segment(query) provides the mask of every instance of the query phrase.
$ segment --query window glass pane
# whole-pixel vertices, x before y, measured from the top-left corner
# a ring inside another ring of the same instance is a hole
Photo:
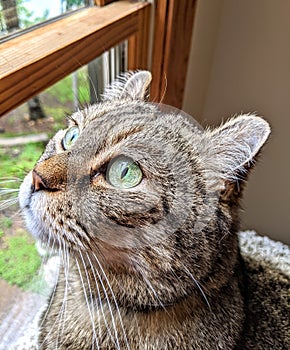
[[[90,6],[93,0],[22,0],[0,0],[0,37],[3,37],[21,30],[54,18],[84,7]]]

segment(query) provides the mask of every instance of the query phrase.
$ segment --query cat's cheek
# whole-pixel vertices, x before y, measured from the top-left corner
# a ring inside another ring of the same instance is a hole
[[[19,194],[19,204],[23,214],[25,221],[27,227],[31,234],[38,240],[42,234],[43,229],[41,224],[39,220],[35,216],[35,209],[34,211],[35,203],[33,206],[32,189],[32,171],[27,174],[20,187]]]

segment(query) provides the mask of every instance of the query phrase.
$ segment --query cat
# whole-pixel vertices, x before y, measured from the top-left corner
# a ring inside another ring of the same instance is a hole
[[[101,102],[78,111],[69,118],[68,129],[58,131],[48,144],[42,156],[21,185],[19,200],[28,228],[33,236],[61,255],[61,262],[57,282],[39,325],[38,349],[212,349],[286,349],[287,329],[285,318],[274,312],[269,315],[266,302],[264,313],[257,312],[252,308],[258,288],[266,288],[266,282],[254,279],[261,271],[241,257],[238,241],[240,199],[247,176],[270,133],[270,125],[263,119],[254,115],[241,115],[229,120],[217,128],[205,130],[181,111],[148,102],[151,74],[147,70],[126,74],[107,89]],[[283,277],[275,283],[285,285]]]

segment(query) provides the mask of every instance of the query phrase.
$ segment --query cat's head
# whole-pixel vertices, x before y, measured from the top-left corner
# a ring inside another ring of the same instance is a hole
[[[64,249],[90,266],[97,260],[109,274],[122,276],[122,287],[118,292],[127,303],[153,305],[156,298],[166,305],[198,289],[197,281],[205,286],[208,293],[226,281],[228,276],[234,268],[237,252],[236,232],[238,227],[237,210],[242,184],[257,154],[269,135],[270,129],[268,123],[261,118],[251,115],[242,115],[232,119],[215,129],[204,130],[181,111],[145,101],[151,78],[150,72],[140,71],[125,76],[106,91],[103,102],[86,108],[73,114],[69,119],[69,127],[65,130],[60,130],[52,139],[35,167],[22,184],[20,194],[20,203],[26,218],[27,226],[35,237],[55,248]],[[152,286],[154,293],[148,287],[148,282]]]

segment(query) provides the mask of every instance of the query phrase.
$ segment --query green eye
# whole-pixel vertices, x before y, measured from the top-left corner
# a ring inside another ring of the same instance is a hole
[[[62,141],[63,145],[63,146],[65,150],[71,147],[75,142],[79,136],[79,130],[78,126],[72,126],[72,127],[68,129]]]
[[[108,182],[113,186],[117,188],[126,189],[134,187],[138,185],[141,181],[143,176],[142,172],[140,168],[130,157],[121,156],[114,159],[109,165],[106,176]]]

